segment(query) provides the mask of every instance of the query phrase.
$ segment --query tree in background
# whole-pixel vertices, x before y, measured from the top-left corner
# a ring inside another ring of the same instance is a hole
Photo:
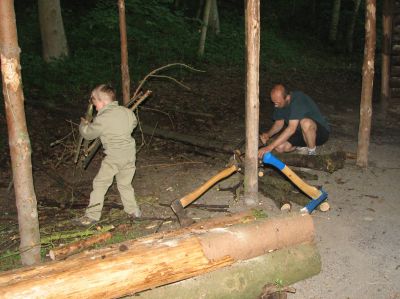
[[[362,73],[362,85],[360,111],[360,120],[358,138],[357,160],[356,164],[361,167],[367,167],[368,163],[368,152],[370,140],[371,123],[372,113],[372,98],[373,90],[374,68],[374,63],[376,39],[376,0],[366,0],[365,32],[365,38],[364,59]]]
[[[42,52],[43,58],[46,62],[50,62],[52,59],[56,59],[60,58],[64,56],[68,56],[68,46],[63,23],[61,12],[60,0],[38,0],[39,18],[40,27],[42,42]]]
[[[361,1],[362,0],[353,0],[354,4],[353,9],[350,20],[346,38],[347,40],[347,50],[350,54],[351,53],[353,52],[353,48],[354,32],[356,22],[358,14]]]
[[[329,35],[329,41],[332,43],[336,42],[337,37],[338,27],[340,16],[341,0],[333,0],[333,4],[332,13],[330,30]]]
[[[126,105],[130,102],[130,80],[128,60],[127,32],[126,26],[125,7],[125,0],[118,0],[119,16],[120,41],[121,47],[121,68],[122,84],[123,104]]]
[[[200,39],[198,51],[197,53],[198,57],[202,57],[204,54],[205,42],[207,33],[208,25],[212,3],[213,0],[206,0],[203,15],[203,22],[202,26]]]
[[[218,35],[220,32],[220,22],[219,18],[218,5],[217,0],[212,0],[212,4],[211,8],[209,24],[210,29],[212,29],[215,34]]]
[[[18,217],[20,240],[20,252],[21,260],[23,265],[31,265],[40,262],[40,238],[36,196],[33,185],[31,155],[31,145],[27,129],[24,107],[24,98],[22,86],[20,59],[20,50],[18,42],[14,6],[13,0],[0,0],[0,44],[1,66],[3,88],[3,92],[7,122],[13,179]]]

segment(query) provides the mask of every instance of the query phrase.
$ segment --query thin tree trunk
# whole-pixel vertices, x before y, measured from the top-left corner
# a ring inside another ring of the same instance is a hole
[[[246,94],[246,153],[245,161],[244,196],[246,205],[255,205],[258,201],[258,146],[259,124],[259,71],[260,37],[260,0],[246,0],[246,21],[246,61],[247,65]]]
[[[390,97],[390,87],[389,83],[390,79],[390,66],[391,46],[392,24],[393,19],[392,16],[392,8],[393,0],[383,0],[383,14],[382,25],[383,29],[382,52],[382,60],[381,83],[381,101],[382,111],[385,113],[389,105]]]
[[[365,39],[364,57],[362,86],[360,110],[360,121],[358,137],[358,141],[357,160],[356,164],[361,167],[367,167],[368,163],[368,152],[370,140],[372,109],[373,77],[374,79],[374,63],[376,40],[376,0],[366,0],[366,9],[365,30],[366,34]]]
[[[60,58],[64,56],[68,56],[68,46],[66,37],[64,29],[63,21],[61,11],[60,0],[38,0],[39,19],[42,42],[42,52],[43,58],[46,62],[50,62],[52,59],[56,59]]]
[[[201,14],[202,10],[203,12],[204,0],[198,0],[198,7],[196,13],[196,19],[200,19]]]
[[[340,16],[340,14],[341,0],[334,0],[334,3],[332,11],[331,25],[330,29],[329,40],[331,42],[335,42],[337,38],[337,32]]]
[[[361,1],[362,0],[354,0],[354,4],[353,11],[348,29],[347,36],[347,48],[348,52],[352,53],[353,49],[353,41],[355,24],[357,19],[357,16],[358,14]]]
[[[130,80],[128,60],[127,34],[126,28],[125,5],[125,0],[118,0],[119,16],[120,39],[121,41],[121,66],[122,84],[123,104],[126,105],[130,102]]]
[[[210,20],[210,28],[212,28],[215,34],[218,35],[220,32],[220,23],[219,18],[218,5],[217,0],[212,0],[212,4]]]
[[[18,215],[19,230],[21,242],[20,247],[21,260],[23,265],[31,265],[40,262],[40,239],[36,197],[33,184],[31,156],[31,146],[27,128],[24,107],[24,98],[22,86],[20,59],[14,7],[13,0],[2,0],[0,3],[0,44],[1,66],[3,89],[3,93],[5,104],[5,112],[7,120],[9,143],[14,185]]]
[[[200,40],[198,52],[198,57],[202,57],[204,54],[205,43],[208,25],[211,8],[211,5],[213,0],[206,0],[205,7],[204,6],[203,22],[202,27]]]

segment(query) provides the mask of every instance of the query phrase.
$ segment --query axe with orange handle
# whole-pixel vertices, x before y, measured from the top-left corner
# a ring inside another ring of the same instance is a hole
[[[189,205],[197,199],[212,186],[223,179],[228,177],[241,169],[242,160],[240,152],[235,151],[233,157],[226,168],[221,171],[215,175],[207,181],[202,185],[190,193],[179,199],[175,200],[171,203],[171,208],[176,215],[182,227],[188,226],[194,222],[193,219],[189,218],[186,214],[184,208]]]

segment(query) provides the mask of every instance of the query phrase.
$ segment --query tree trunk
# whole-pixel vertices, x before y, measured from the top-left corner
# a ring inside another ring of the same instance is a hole
[[[373,77],[374,79],[374,63],[376,39],[376,0],[366,0],[366,8],[365,31],[366,32],[365,41],[362,86],[360,110],[360,120],[358,138],[357,160],[356,164],[361,167],[367,167],[368,163],[368,152],[370,140],[372,109]]]
[[[220,22],[219,18],[218,5],[217,0],[212,0],[212,3],[211,12],[209,25],[210,27],[214,32],[217,36],[220,32]]]
[[[287,217],[281,217],[259,220],[227,227],[207,230],[199,230],[169,238],[156,238],[146,237],[130,243],[116,244],[111,252],[103,252],[85,255],[61,262],[55,262],[36,267],[6,272],[0,275],[0,284],[3,298],[30,298],[34,297],[43,298],[65,297],[82,298],[113,298],[135,293],[196,276],[231,265],[239,261],[251,259],[269,252],[302,244],[314,242],[314,227],[312,217],[308,215],[295,214]],[[278,261],[278,268],[282,269]]]
[[[201,13],[203,10],[204,4],[204,0],[198,0],[198,7],[197,9],[195,18],[198,19],[200,19]]]
[[[203,20],[200,40],[198,52],[197,54],[199,58],[203,57],[204,53],[205,44],[207,31],[208,27],[209,18],[211,9],[211,5],[213,0],[206,0],[204,10],[203,16]]]
[[[247,0],[245,10],[246,20],[245,24],[246,40],[246,64],[247,68],[246,91],[246,147],[244,189],[244,197],[246,205],[255,205],[258,201],[258,147],[259,125],[259,70],[260,48],[260,4],[259,0]]]
[[[63,21],[61,11],[60,0],[38,0],[39,20],[41,33],[42,43],[42,52],[43,58],[46,62],[50,62],[52,59],[56,59],[60,58],[64,56],[68,56],[68,46],[66,37],[64,29]]]
[[[382,49],[382,59],[381,82],[381,102],[382,110],[385,114],[389,105],[390,97],[390,83],[389,85],[390,77],[390,65],[391,47],[392,25],[392,0],[383,0],[383,11],[382,28],[383,32]]]
[[[225,268],[196,277],[140,293],[139,299],[148,299],[171,298],[177,299],[198,298],[216,299],[227,298],[231,299],[258,298],[262,292],[263,286],[269,283],[275,285],[278,280],[283,282],[279,287],[283,287],[315,275],[319,273],[321,268],[321,262],[320,257],[314,244],[302,244],[292,247],[284,248],[258,257],[237,263]],[[136,295],[128,298],[137,299]]]
[[[126,105],[130,102],[130,79],[129,70],[128,57],[127,34],[126,28],[125,7],[125,0],[118,0],[119,16],[120,39],[121,43],[121,64],[122,84],[123,104]]]
[[[355,25],[357,18],[358,13],[361,1],[362,0],[353,0],[354,6],[350,22],[348,29],[347,36],[347,49],[349,53],[352,53],[353,51],[353,47],[354,31]]]
[[[329,36],[329,41],[333,43],[336,42],[337,37],[337,33],[340,16],[340,14],[341,0],[333,0],[333,5],[332,14],[330,31]]]
[[[7,122],[13,179],[18,215],[19,230],[21,242],[20,247],[21,260],[23,265],[32,265],[40,262],[40,239],[36,197],[33,184],[31,156],[31,146],[27,128],[24,107],[24,97],[22,87],[20,59],[14,7],[12,0],[2,0],[0,3],[0,44],[1,66],[3,89],[3,93],[5,104],[5,111]]]

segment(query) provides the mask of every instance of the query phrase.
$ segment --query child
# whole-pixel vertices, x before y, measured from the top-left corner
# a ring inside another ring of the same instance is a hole
[[[91,225],[100,220],[105,194],[112,183],[115,175],[118,188],[125,211],[133,218],[141,216],[141,212],[136,202],[133,188],[131,183],[135,172],[136,146],[135,141],[131,135],[133,130],[137,125],[137,120],[133,112],[127,108],[117,104],[115,91],[110,85],[102,84],[93,89],[90,100],[97,110],[97,114],[92,123],[88,123],[84,118],[81,118],[81,123],[79,127],[80,134],[87,140],[92,140],[100,137],[106,156],[103,160],[99,171],[93,181],[93,190],[90,195],[90,202],[84,216],[74,220],[77,224],[85,226]]]

